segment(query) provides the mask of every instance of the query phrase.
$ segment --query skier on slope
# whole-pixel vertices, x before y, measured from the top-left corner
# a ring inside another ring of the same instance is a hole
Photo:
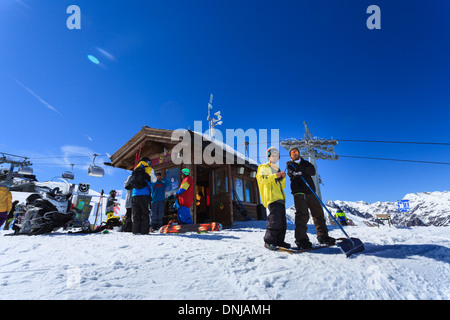
[[[348,225],[347,221],[348,219],[343,211],[339,206],[336,211],[336,218],[341,225],[341,226]]]
[[[256,176],[261,197],[262,202],[265,207],[269,209],[269,214],[267,218],[266,231],[264,238],[266,248],[270,250],[277,250],[277,245],[288,248],[291,246],[284,241],[287,227],[286,218],[286,212],[285,205],[286,197],[284,191],[286,184],[286,173],[280,170],[276,164],[279,159],[279,149],[272,147],[267,150],[266,155],[269,161],[267,164],[261,164],[258,168]]]
[[[313,221],[317,231],[317,238],[320,244],[334,245],[336,240],[328,235],[328,228],[327,228],[322,207],[320,203],[305,183],[300,177],[301,176],[305,179],[309,186],[315,191],[315,186],[311,176],[316,175],[316,169],[310,162],[300,157],[298,148],[292,147],[289,151],[291,161],[287,162],[287,173],[291,179],[291,191],[294,196],[295,214],[295,244],[301,249],[308,249],[312,247],[312,244],[309,240],[307,233],[307,223],[309,219],[309,214],[308,209],[310,210]]]

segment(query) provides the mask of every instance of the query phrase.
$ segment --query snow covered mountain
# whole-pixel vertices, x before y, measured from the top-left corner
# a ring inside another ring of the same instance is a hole
[[[368,203],[363,201],[349,202],[351,201],[329,200],[326,204],[331,213],[335,214],[337,206],[341,207],[347,215],[351,215],[370,222],[375,222],[375,218],[376,214],[390,214],[393,225],[402,227],[419,226],[450,226],[450,191],[436,192],[424,192],[412,194],[408,194],[401,200],[409,200],[409,204],[410,208],[409,212],[398,212],[397,202],[382,202]],[[351,219],[354,217],[348,217]]]

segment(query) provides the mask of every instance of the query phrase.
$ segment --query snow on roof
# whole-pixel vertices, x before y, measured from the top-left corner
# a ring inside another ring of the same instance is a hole
[[[231,154],[237,157],[238,158],[243,160],[243,162],[247,162],[250,164],[258,166],[258,163],[252,159],[239,152],[229,145],[215,138],[214,139],[209,135],[200,132],[192,131],[191,132],[202,137],[203,141],[208,141],[216,145],[229,154]]]

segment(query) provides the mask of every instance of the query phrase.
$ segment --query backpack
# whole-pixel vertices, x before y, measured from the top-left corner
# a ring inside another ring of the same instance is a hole
[[[130,178],[128,187],[131,189],[133,188],[137,189],[141,189],[147,186],[148,181],[150,181],[150,177],[148,173],[146,173],[145,168],[145,167],[141,165],[133,171]]]

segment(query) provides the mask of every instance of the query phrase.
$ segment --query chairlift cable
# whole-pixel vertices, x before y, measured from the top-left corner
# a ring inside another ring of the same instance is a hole
[[[394,161],[407,162],[420,163],[433,164],[437,164],[450,165],[450,162],[446,162],[426,161],[420,160],[400,159],[387,158],[373,157],[355,156],[349,155],[337,155],[340,157],[354,158],[361,159],[381,160],[388,161]],[[280,155],[280,157],[289,157],[289,155]]]
[[[345,142],[354,142],[375,143],[383,143],[402,144],[431,145],[435,145],[450,146],[450,143],[444,142],[430,142],[420,141],[422,142],[414,141],[399,141],[377,140],[367,140],[349,139],[345,139],[331,138],[329,139],[316,139],[319,140],[335,140]],[[260,144],[277,143],[284,142],[287,140],[292,140],[290,139],[283,139],[285,140],[275,141],[258,142],[254,143],[246,142],[243,144],[239,144],[235,146],[251,145]],[[296,139],[300,141],[304,139]]]
[[[342,139],[335,139],[333,140],[348,142],[359,142],[378,143],[386,143],[405,144],[414,144],[433,145],[441,145],[450,146],[450,143],[444,142],[427,142],[421,141],[423,142],[409,141],[396,141],[376,140],[360,140]]]

